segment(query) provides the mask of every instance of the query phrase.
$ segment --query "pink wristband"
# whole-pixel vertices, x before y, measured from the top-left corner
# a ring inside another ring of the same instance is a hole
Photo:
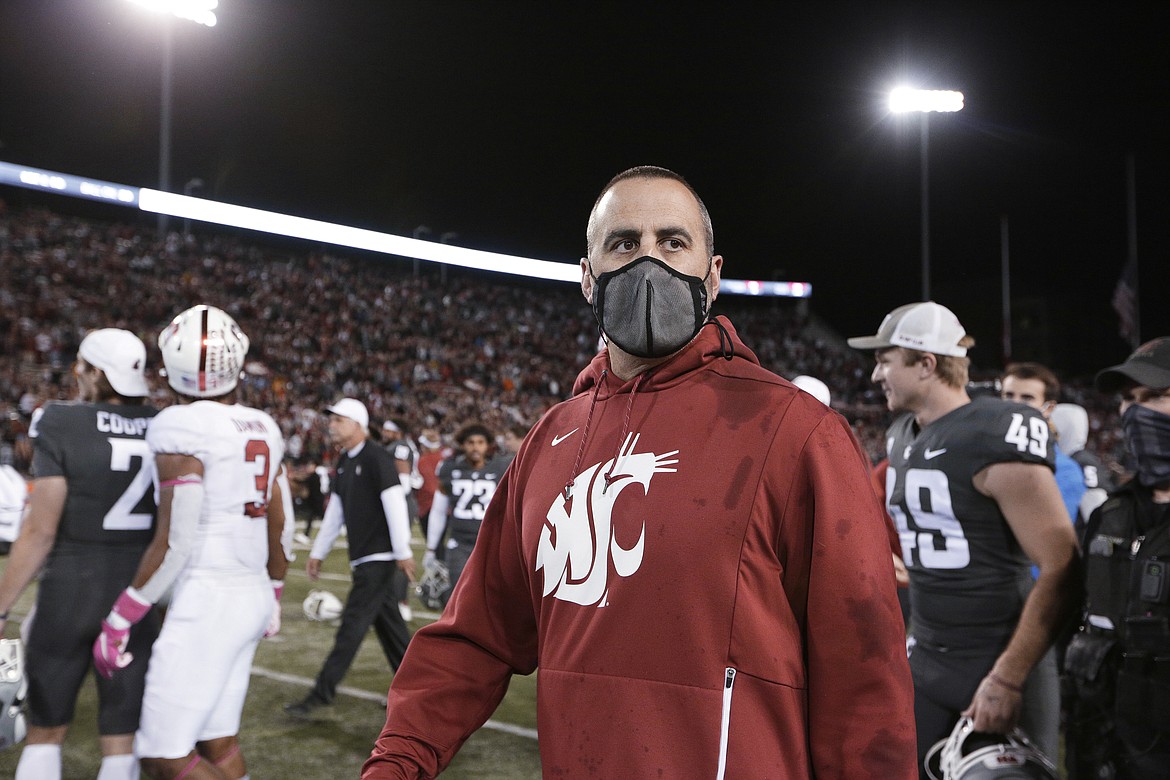
[[[113,607],[112,611],[124,618],[132,624],[139,622],[149,611],[153,604],[144,602],[130,593],[130,589],[126,589],[120,594]]]

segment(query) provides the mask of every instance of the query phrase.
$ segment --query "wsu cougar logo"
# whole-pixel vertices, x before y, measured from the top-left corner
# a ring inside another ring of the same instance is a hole
[[[645,521],[641,522],[638,540],[631,549],[623,548],[615,537],[613,526],[613,509],[622,491],[633,484],[640,484],[644,493],[648,492],[650,481],[656,473],[674,473],[678,449],[662,455],[633,452],[639,439],[639,434],[629,434],[615,459],[591,467],[573,478],[571,506],[563,493],[559,493],[547,513],[538,544],[536,570],[544,569],[543,595],[582,605],[607,605],[609,560],[613,561],[614,569],[619,576],[628,577],[638,570],[642,562],[645,536]]]

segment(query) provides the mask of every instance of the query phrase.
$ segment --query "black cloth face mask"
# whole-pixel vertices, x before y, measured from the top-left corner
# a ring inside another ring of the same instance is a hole
[[[651,256],[643,256],[618,269],[594,276],[590,264],[589,271],[594,280],[593,309],[597,320],[605,336],[628,354],[641,358],[656,359],[674,354],[693,339],[706,320],[708,311],[708,295],[705,283],[711,272],[712,264],[703,278],[681,273],[664,262]]]
[[[1170,416],[1136,403],[1126,409],[1121,420],[1126,448],[1135,460],[1137,480],[1145,487],[1152,487],[1170,483]]]

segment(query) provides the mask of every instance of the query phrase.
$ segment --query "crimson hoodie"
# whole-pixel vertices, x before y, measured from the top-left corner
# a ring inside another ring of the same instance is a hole
[[[843,780],[917,778],[912,689],[885,525],[860,451],[844,418],[760,366],[725,318],[716,318],[678,355],[627,382],[613,376],[604,350],[577,379],[574,397],[552,408],[528,435],[487,510],[473,554],[441,619],[416,632],[389,690],[387,722],[363,771],[362,779],[431,778],[445,768],[463,742],[494,712],[513,674],[529,674],[538,667],[538,729],[544,778],[749,778]]]

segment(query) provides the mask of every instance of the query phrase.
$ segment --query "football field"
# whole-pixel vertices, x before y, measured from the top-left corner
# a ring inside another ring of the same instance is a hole
[[[303,570],[308,550],[298,545],[296,561],[291,564],[283,599],[283,626],[277,637],[262,640],[257,652],[241,727],[241,743],[252,780],[334,780],[357,778],[385,719],[385,695],[392,675],[374,634],[371,630],[343,683],[335,705],[315,711],[307,721],[287,715],[281,706],[301,699],[308,691],[332,643],[335,626],[306,619],[300,604],[312,588],[327,589],[343,600],[350,586],[345,550],[337,546],[325,562],[321,581],[311,584]],[[468,740],[443,778],[475,778],[481,780],[522,780],[541,777],[535,730],[535,675],[514,678],[507,696],[489,722]],[[85,683],[79,701],[76,715],[63,751],[63,780],[93,780],[100,764],[96,727],[96,693],[91,680]],[[18,618],[22,618],[33,604],[36,587],[30,587],[13,609],[7,636],[15,636]],[[20,748],[0,752],[0,779],[14,776]],[[414,618],[410,625],[413,631],[438,617],[424,609],[411,593]],[[0,571],[8,563],[0,557]]]

